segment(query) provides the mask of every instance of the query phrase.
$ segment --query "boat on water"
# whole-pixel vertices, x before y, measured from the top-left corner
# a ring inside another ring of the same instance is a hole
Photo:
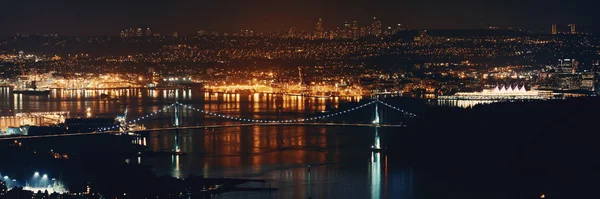
[[[30,81],[29,83],[25,83],[24,86],[19,87],[15,88],[15,90],[11,91],[15,94],[32,95],[49,95],[51,92],[51,90],[46,88],[43,88],[41,89],[37,87],[37,81]]]
[[[52,92],[50,90],[46,90],[28,89],[22,89],[18,90],[13,90],[14,95],[15,94],[32,95],[48,95]]]

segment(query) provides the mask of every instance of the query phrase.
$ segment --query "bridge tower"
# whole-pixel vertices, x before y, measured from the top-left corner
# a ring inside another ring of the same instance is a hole
[[[375,118],[372,123],[376,125],[377,126],[379,126],[380,122],[380,120],[378,108],[378,103],[375,103],[375,114],[374,112]]]
[[[380,137],[379,131],[380,125],[380,119],[381,119],[379,115],[380,115],[378,108],[378,104],[380,103],[375,103],[375,118],[373,122],[372,123],[374,124],[375,132],[374,144],[372,145],[372,149],[377,152],[381,150]]]
[[[174,122],[173,126],[175,127],[174,146],[174,151],[177,153],[181,152],[180,151],[179,143],[178,141],[179,133],[178,128],[180,124],[179,119],[179,103],[176,102],[174,106]]]
[[[129,132],[129,127],[127,124],[127,120],[128,111],[128,107],[126,107],[126,108],[123,115],[118,115],[117,118],[118,123],[119,122],[121,134],[122,133],[124,134]]]

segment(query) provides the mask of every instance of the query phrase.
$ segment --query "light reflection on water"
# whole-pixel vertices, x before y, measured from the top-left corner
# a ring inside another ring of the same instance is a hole
[[[310,197],[315,198],[395,198],[412,199],[412,170],[389,168],[385,154],[371,152],[371,147],[374,143],[375,127],[328,127],[306,126],[256,126],[254,127],[241,127],[210,130],[185,130],[180,132],[179,136],[181,149],[186,155],[144,158],[142,163],[154,166],[155,172],[160,175],[168,175],[176,177],[184,177],[191,173],[208,177],[227,177],[265,179],[269,182],[264,185],[248,185],[252,186],[265,187],[271,186],[281,189],[273,193],[261,192],[235,192],[223,194],[218,198],[306,198]],[[150,149],[158,151],[168,151],[173,150],[174,132],[152,132],[147,135]],[[311,183],[308,182],[308,165],[311,165]],[[392,129],[380,128],[380,133],[388,132]]]
[[[382,197],[380,197],[381,189],[381,154],[378,152],[372,152],[372,158],[370,167],[370,171],[369,173],[371,181],[370,180],[371,188],[371,198],[374,199],[378,199]]]
[[[125,106],[131,106],[138,109],[131,109],[132,116],[141,115],[161,108],[165,105],[178,101],[187,104],[195,104],[202,101],[202,108],[214,111],[230,111],[235,113],[275,111],[298,112],[298,113],[309,112],[313,113],[324,111],[328,108],[337,108],[338,103],[350,101],[356,102],[360,101],[362,97],[352,97],[318,98],[260,93],[252,94],[234,94],[212,93],[203,92],[198,89],[151,90],[147,89],[124,89],[102,90],[53,90],[49,96],[31,96],[11,93],[9,88],[2,87],[0,93],[1,104],[0,115],[9,115],[13,112],[58,111],[70,111],[74,113],[84,113],[87,108],[91,108],[96,116],[113,116],[123,111]]]
[[[385,154],[377,154],[378,161],[372,162],[371,148],[374,144],[375,130],[370,127],[271,126],[255,126],[218,129],[181,130],[178,138],[181,151],[188,154],[175,156],[139,157],[136,162],[152,166],[157,174],[184,177],[191,173],[211,177],[229,177],[266,179],[268,184],[255,186],[273,187],[281,189],[275,192],[235,192],[223,194],[218,198],[309,198],[341,198],[412,198],[412,170],[388,168]],[[185,90],[164,90],[122,89],[103,91],[83,91],[69,90],[53,92],[50,96],[21,96],[3,92],[0,96],[2,100],[1,114],[13,114],[17,112],[52,111],[71,111],[71,116],[85,115],[86,109],[90,108],[94,116],[114,117],[129,107],[129,118],[136,118],[150,112],[154,112],[175,101],[209,111],[237,117],[281,119],[311,116],[331,108],[337,108],[341,102],[358,102],[361,98],[331,98],[327,99],[296,96],[285,96],[270,94],[236,94],[206,93],[191,89]],[[172,151],[174,146],[174,132],[151,132],[133,141],[155,151]],[[231,124],[231,121],[206,117],[182,108],[181,113],[182,126],[204,124]],[[171,114],[153,116],[144,125],[148,128],[171,126],[173,123]],[[311,165],[310,194],[308,191],[307,165]],[[379,133],[384,134],[389,130],[381,128]],[[104,93],[108,93],[110,97],[106,98],[100,97]]]
[[[452,100],[438,99],[436,100],[430,101],[430,105],[446,106],[453,107],[466,108],[470,108],[476,105],[481,105],[495,103],[500,101],[496,100]]]

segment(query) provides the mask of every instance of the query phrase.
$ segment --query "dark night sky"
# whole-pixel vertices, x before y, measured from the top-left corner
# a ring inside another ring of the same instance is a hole
[[[361,25],[368,24],[374,15],[386,26],[400,23],[416,29],[452,29],[481,28],[485,24],[543,29],[550,29],[550,24],[557,23],[567,29],[566,24],[573,23],[590,31],[598,31],[600,22],[597,11],[599,3],[593,1],[573,0],[569,1],[553,0],[386,0],[282,0],[278,1],[266,0],[218,0],[214,1],[192,0],[135,0],[131,1],[103,0],[81,0],[77,1],[59,0],[3,0],[0,12],[0,34],[29,33],[39,32],[48,33],[57,33],[61,35],[116,35],[122,28],[149,27],[158,33],[168,33],[176,31],[182,34],[194,33],[199,29],[223,31],[238,31],[242,29],[252,29],[259,32],[278,31],[287,30],[292,24],[298,29],[308,31],[314,29],[317,18],[323,17],[325,29],[332,29],[348,21],[358,20]]]

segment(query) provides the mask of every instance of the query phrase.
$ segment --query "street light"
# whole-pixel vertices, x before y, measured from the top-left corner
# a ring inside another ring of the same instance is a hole
[[[34,177],[39,177],[40,173],[39,175],[39,172],[35,172],[34,175]]]
[[[9,180],[9,176],[4,176],[4,180]]]
[[[46,175],[45,173],[42,178],[43,179],[47,179],[48,177],[47,173]]]

